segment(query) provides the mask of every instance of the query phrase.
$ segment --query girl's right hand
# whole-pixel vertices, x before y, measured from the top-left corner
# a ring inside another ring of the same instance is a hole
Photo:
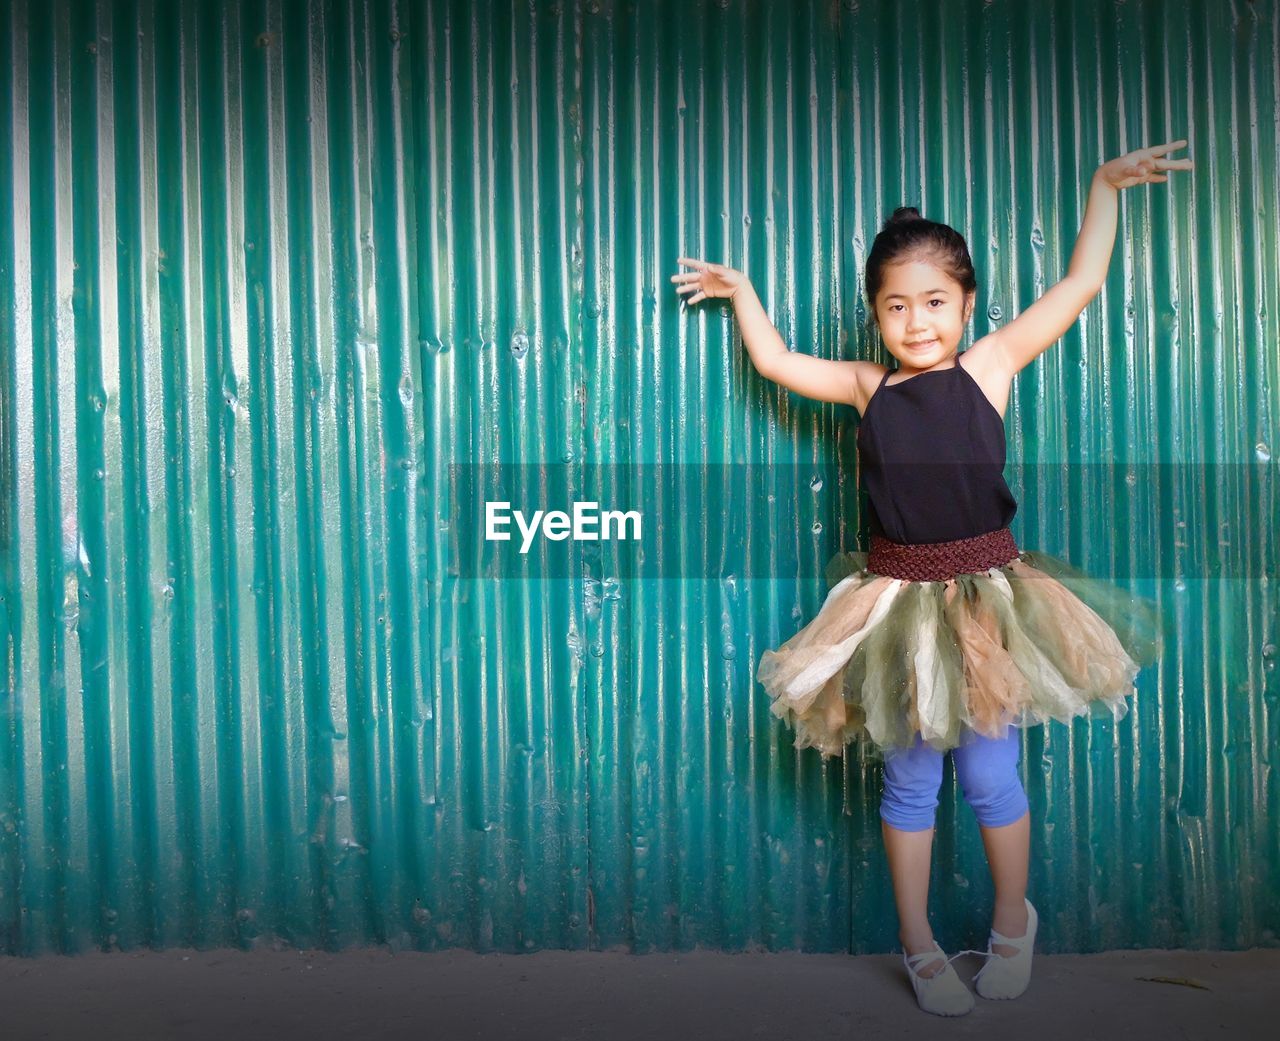
[[[684,301],[690,306],[708,298],[726,298],[731,300],[736,292],[748,281],[744,274],[732,268],[689,258],[679,258],[678,264],[694,269],[671,276],[671,281],[677,284],[677,294],[694,293]]]

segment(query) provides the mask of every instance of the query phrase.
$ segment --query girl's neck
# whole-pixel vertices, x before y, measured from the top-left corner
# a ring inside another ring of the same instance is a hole
[[[949,355],[931,366],[922,368],[908,365],[897,359],[899,363],[896,371],[908,377],[931,371],[941,371],[953,368],[958,364],[959,351],[954,351]]]

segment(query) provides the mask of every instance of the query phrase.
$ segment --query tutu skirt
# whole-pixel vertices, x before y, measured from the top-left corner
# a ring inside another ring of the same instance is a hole
[[[1023,727],[1095,713],[1118,720],[1126,714],[1139,668],[1156,660],[1162,643],[1157,606],[1108,582],[1088,576],[1061,559],[1040,552],[1018,551],[1005,528],[1001,565],[953,573],[904,568],[900,554],[916,548],[889,544],[897,553],[859,553],[840,553],[828,567],[829,592],[817,616],[776,650],[764,652],[757,675],[772,700],[771,711],[796,731],[796,748],[815,747],[826,757],[840,754],[855,741],[866,756],[913,745],[916,735],[939,751],[958,747],[964,727],[997,738],[1011,725]],[[876,565],[895,574],[931,574],[929,579],[904,578],[871,570]]]

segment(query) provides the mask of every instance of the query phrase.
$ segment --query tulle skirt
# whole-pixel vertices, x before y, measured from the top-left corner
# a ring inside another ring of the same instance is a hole
[[[827,570],[832,586],[817,617],[777,649],[764,652],[757,675],[772,700],[771,711],[795,730],[797,748],[814,747],[825,756],[839,755],[855,741],[864,756],[877,757],[888,749],[912,746],[917,735],[939,751],[958,746],[963,727],[997,738],[1011,725],[1023,727],[1090,714],[1124,718],[1140,667],[1157,659],[1162,640],[1156,605],[1047,554],[1024,550],[1004,565],[939,581],[912,581],[869,572],[867,553],[841,553]]]

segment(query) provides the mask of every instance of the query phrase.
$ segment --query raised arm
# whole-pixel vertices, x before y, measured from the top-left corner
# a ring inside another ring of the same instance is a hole
[[[1159,157],[1188,144],[1184,139],[1164,145],[1136,150],[1102,165],[1093,175],[1086,210],[1066,276],[1018,316],[990,335],[994,355],[1010,378],[1047,349],[1065,333],[1100,290],[1105,279],[1115,239],[1119,190],[1139,184],[1168,181],[1162,171],[1193,168],[1190,159],[1164,159]]]
[[[685,301],[690,306],[710,296],[731,299],[744,344],[754,365],[761,375],[796,393],[816,400],[854,405],[860,412],[865,405],[867,380],[884,370],[870,362],[828,360],[789,350],[767,315],[751,281],[735,269],[690,258],[680,258],[679,263],[693,269],[671,276],[679,294],[688,294]]]

